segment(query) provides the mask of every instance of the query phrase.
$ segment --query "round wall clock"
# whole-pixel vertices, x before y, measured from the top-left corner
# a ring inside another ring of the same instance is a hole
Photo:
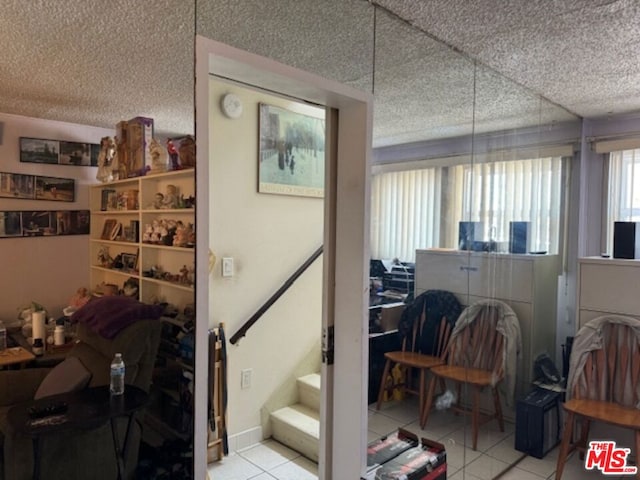
[[[242,102],[238,96],[232,93],[228,93],[223,96],[221,102],[221,108],[224,115],[231,119],[235,119],[239,118],[242,114],[243,110]]]

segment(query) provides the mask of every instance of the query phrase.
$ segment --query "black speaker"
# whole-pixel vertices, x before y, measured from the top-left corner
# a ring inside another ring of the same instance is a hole
[[[515,449],[541,459],[560,442],[560,409],[559,405],[560,393],[536,388],[523,399],[517,402],[516,415]]]
[[[474,243],[477,242],[482,241],[484,230],[483,222],[460,221],[459,224],[459,242],[458,246],[459,250],[474,250]]]
[[[528,253],[531,249],[530,232],[530,222],[518,221],[511,221],[509,224],[509,253],[520,254]]]
[[[614,222],[614,235],[613,244],[614,242],[613,255],[614,258],[631,259],[636,259],[640,258],[640,222],[618,222]]]

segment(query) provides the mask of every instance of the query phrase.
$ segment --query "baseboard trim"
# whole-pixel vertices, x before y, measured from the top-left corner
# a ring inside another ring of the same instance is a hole
[[[263,439],[263,430],[261,426],[258,426],[233,435],[229,435],[228,440],[229,451],[232,452],[242,450],[260,443]]]

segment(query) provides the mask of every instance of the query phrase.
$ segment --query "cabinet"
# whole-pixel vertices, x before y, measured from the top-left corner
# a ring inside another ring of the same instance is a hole
[[[480,299],[493,298],[509,304],[516,314],[520,324],[522,340],[522,360],[521,369],[518,373],[518,393],[523,393],[528,390],[533,378],[533,363],[537,355],[545,351],[552,355],[555,349],[557,290],[557,279],[560,266],[559,255],[522,255],[435,249],[416,251],[416,296],[429,289],[439,289],[451,291],[464,306],[469,305]]]
[[[181,310],[187,305],[194,302],[194,277],[195,217],[193,205],[194,185],[193,170],[180,170],[161,174],[138,177],[92,186],[90,198],[91,218],[90,242],[91,288],[105,288],[104,285],[114,285],[121,289],[127,280],[138,285],[140,300],[146,303],[161,301],[169,302]],[[172,228],[181,229],[182,238],[193,232],[182,246],[174,246]],[[169,191],[174,191],[178,202],[168,205],[161,203],[159,193],[166,201]],[[119,257],[120,262],[112,261]]]
[[[617,314],[640,318],[640,304],[637,299],[638,289],[640,282],[640,261],[624,259],[610,259],[598,257],[585,257],[579,259],[578,266],[578,329],[590,320],[597,317],[608,314]]]

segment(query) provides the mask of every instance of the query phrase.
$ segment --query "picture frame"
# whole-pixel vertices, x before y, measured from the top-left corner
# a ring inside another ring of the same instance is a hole
[[[129,253],[122,253],[121,256],[122,265],[123,270],[132,271],[137,271],[137,259],[138,255]]]
[[[259,103],[259,119],[258,192],[265,193],[322,198],[324,194],[325,148],[325,118],[323,109],[300,104],[300,111]]]
[[[19,137],[20,151],[20,162],[77,166],[90,166],[97,167],[100,148],[99,144],[57,140],[43,139],[27,137]]]
[[[114,228],[117,224],[117,221],[114,219],[105,219],[103,227],[103,230],[101,234],[101,239],[104,240],[110,240],[111,238],[111,234]]]
[[[34,199],[34,175],[29,175],[16,173],[0,172],[0,197],[3,198],[26,199]]]
[[[73,202],[75,199],[75,181],[72,179],[61,178],[55,177],[35,176],[35,200],[45,200],[67,202]]]
[[[29,210],[27,211],[0,211],[0,238],[61,236],[89,234],[90,220],[90,210]]]
[[[50,201],[71,202],[75,201],[75,179],[32,175],[19,173],[5,172],[0,172],[0,198],[7,198],[33,200],[43,200]]]
[[[122,224],[116,221],[109,235],[109,240],[116,241],[120,235],[120,233],[122,229]]]

